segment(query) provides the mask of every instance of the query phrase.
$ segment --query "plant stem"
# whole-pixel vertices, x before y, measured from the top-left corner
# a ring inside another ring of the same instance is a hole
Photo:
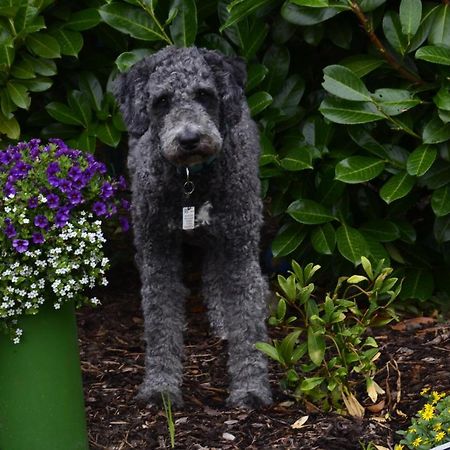
[[[414,84],[424,84],[424,82],[418,75],[411,72],[398,62],[382,43],[374,31],[371,23],[356,0],[348,0],[350,7],[358,19],[369,38],[372,43],[381,55],[391,67],[393,67],[401,76]]]

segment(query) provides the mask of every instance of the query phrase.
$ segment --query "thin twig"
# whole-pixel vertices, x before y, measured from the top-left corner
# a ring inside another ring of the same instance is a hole
[[[349,4],[353,12],[354,12],[370,40],[377,50],[386,61],[392,67],[401,74],[401,76],[414,84],[424,84],[424,81],[417,75],[411,72],[398,62],[395,57],[391,54],[378,38],[374,31],[371,23],[362,10],[359,4],[354,0],[349,0]],[[443,0],[448,2],[449,0]]]

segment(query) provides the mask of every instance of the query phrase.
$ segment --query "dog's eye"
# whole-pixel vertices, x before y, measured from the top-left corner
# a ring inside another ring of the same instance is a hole
[[[153,107],[156,108],[163,108],[168,106],[170,101],[170,99],[168,95],[167,94],[163,94],[156,98],[153,102]]]

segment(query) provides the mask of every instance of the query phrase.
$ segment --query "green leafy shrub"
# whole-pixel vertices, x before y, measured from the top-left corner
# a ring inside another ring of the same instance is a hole
[[[395,450],[402,450],[405,448],[419,450],[428,450],[437,446],[450,442],[450,397],[445,394],[434,391],[427,395],[429,389],[425,389],[421,394],[427,396],[427,401],[421,410],[417,412],[416,417],[412,419],[410,427],[405,431],[400,431],[397,433],[405,437],[395,446]]]
[[[343,404],[350,414],[361,417],[365,410],[356,397],[356,389],[361,383],[365,383],[367,395],[375,402],[379,393],[384,393],[374,380],[376,369],[376,361],[380,355],[377,340],[368,334],[369,328],[387,324],[396,317],[391,305],[400,292],[401,284],[397,278],[391,276],[392,269],[384,267],[382,261],[374,269],[367,258],[362,257],[362,264],[366,275],[354,275],[350,277],[340,277],[334,291],[325,295],[324,301],[315,294],[316,288],[311,279],[321,266],[309,264],[303,269],[296,261],[291,262],[293,270],[287,278],[280,275],[278,279],[280,290],[278,303],[273,315],[269,318],[269,324],[279,327],[288,334],[281,341],[275,340],[271,343],[258,343],[257,348],[279,363],[284,371],[282,386],[297,399],[306,399],[326,411],[332,409],[343,410]]]
[[[195,44],[246,58],[248,65],[247,94],[251,111],[260,126],[262,147],[261,174],[266,205],[279,229],[273,243],[273,255],[318,261],[330,274],[348,273],[364,254],[375,260],[383,259],[399,269],[398,277],[405,277],[401,298],[427,300],[433,293],[450,290],[448,277],[450,236],[450,92],[449,88],[450,46],[449,3],[414,0],[184,0],[85,0],[78,2],[44,0],[0,1],[0,138],[36,135],[61,137],[80,149],[101,151],[112,161],[118,156],[108,149],[125,145],[123,125],[108,91],[110,80],[138,60],[168,44],[183,46]]]

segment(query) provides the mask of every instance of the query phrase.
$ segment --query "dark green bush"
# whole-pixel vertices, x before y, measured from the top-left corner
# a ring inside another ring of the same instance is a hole
[[[447,0],[428,2],[417,0],[235,0],[230,2],[217,0],[152,0],[104,1],[0,0],[0,137],[14,139],[38,134],[59,136],[84,149],[108,151],[112,159],[115,152],[108,147],[125,147],[123,127],[107,85],[117,70],[124,70],[143,56],[173,42],[180,47],[194,44],[220,50],[226,54],[243,56],[248,63],[247,93],[251,110],[262,131],[261,177],[270,214],[281,227],[273,243],[273,254],[317,261],[331,273],[346,271],[364,255],[398,266],[398,276],[406,276],[401,296],[426,300],[435,292],[449,292],[450,190],[450,6]]]

